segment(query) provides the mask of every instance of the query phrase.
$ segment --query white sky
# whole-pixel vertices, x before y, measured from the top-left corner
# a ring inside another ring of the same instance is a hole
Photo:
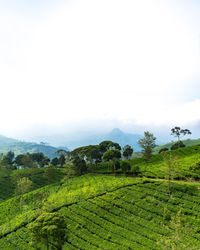
[[[47,127],[54,127],[65,126],[69,129],[75,128],[79,129],[82,125],[96,120],[96,124],[116,119],[124,123],[142,125],[153,124],[157,126],[166,125],[183,125],[198,122],[200,118],[200,4],[193,0],[184,1],[128,0],[120,0],[49,1],[36,1],[30,5],[25,1],[18,1],[11,0],[0,3],[0,105],[1,112],[0,134],[15,136],[23,135],[23,131],[39,126]]]

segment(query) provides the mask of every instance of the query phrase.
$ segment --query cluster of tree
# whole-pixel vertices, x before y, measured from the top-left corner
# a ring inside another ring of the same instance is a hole
[[[13,170],[21,168],[40,168],[46,166],[50,164],[56,167],[58,166],[62,166],[61,167],[65,164],[65,159],[66,153],[65,155],[64,150],[59,150],[58,152],[57,150],[58,156],[59,157],[56,157],[51,160],[42,153],[43,152],[33,153],[20,154],[16,156],[15,156],[14,152],[10,151],[6,154],[5,155],[1,155],[0,164],[1,167],[7,170]]]
[[[92,172],[94,171],[94,167],[99,163],[103,161],[107,161],[112,162],[112,169],[115,174],[116,170],[121,167],[119,161],[123,156],[125,159],[129,159],[133,152],[133,150],[130,145],[126,145],[122,150],[121,147],[118,143],[110,141],[106,140],[108,141],[103,141],[98,145],[90,145],[77,148],[70,152],[68,152],[67,157],[66,163],[67,169],[66,171],[70,173],[75,172],[73,173],[81,174],[85,172],[88,170]]]
[[[48,157],[44,156],[44,154],[39,152],[40,153],[32,153],[20,154],[15,157],[15,156],[14,152],[10,151],[5,155],[2,155],[0,162],[0,166],[5,168],[8,170],[14,170],[20,168],[32,168],[43,167],[49,164],[50,160]]]

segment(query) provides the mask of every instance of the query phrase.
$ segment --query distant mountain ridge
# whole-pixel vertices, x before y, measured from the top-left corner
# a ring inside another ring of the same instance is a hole
[[[21,141],[14,139],[10,138],[0,135],[0,153],[7,153],[8,151],[12,151],[16,154],[14,155],[23,154],[29,152],[31,153],[42,152],[42,153],[50,158],[52,158],[56,156],[55,152],[60,148],[55,147],[42,143],[40,144],[32,142],[27,142]]]
[[[131,145],[134,149],[134,151],[138,151],[141,150],[141,149],[137,143],[140,138],[142,138],[142,136],[138,134],[136,134],[126,133],[121,130],[118,128],[114,128],[114,129],[109,132],[110,133],[100,134],[97,133],[97,134],[90,136],[86,136],[83,138],[79,140],[78,139],[71,141],[67,141],[66,139],[66,146],[72,150],[75,148],[82,146],[99,144],[101,142],[105,140],[110,140],[119,143],[121,147],[125,146],[127,144]]]

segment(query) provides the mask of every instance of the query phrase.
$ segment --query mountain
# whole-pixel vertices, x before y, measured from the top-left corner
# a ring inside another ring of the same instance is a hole
[[[108,133],[97,133],[92,135],[88,135],[88,132],[86,136],[79,139],[77,139],[69,141],[65,140],[67,141],[63,144],[65,145],[72,150],[75,148],[82,146],[99,144],[101,142],[105,140],[110,140],[119,143],[122,147],[126,145],[127,144],[131,145],[134,149],[134,151],[138,151],[141,150],[137,142],[142,136],[138,134],[136,134],[126,133],[121,130],[117,128],[115,128]]]
[[[131,145],[133,147],[134,151],[138,151],[141,150],[141,149],[137,143],[138,141],[142,136],[138,134],[125,133],[119,129],[118,128],[114,128],[111,132],[108,133],[105,137],[106,140],[110,140],[119,143],[122,147],[126,145],[127,144]]]
[[[23,154],[28,152],[32,153],[39,152],[45,153],[43,154],[47,156],[50,158],[52,158],[56,156],[55,152],[60,148],[55,147],[42,143],[38,144],[38,143],[31,142],[27,142],[16,140],[17,139],[8,138],[4,136],[0,136],[0,153],[7,153],[8,151],[12,151],[16,154],[14,155]]]

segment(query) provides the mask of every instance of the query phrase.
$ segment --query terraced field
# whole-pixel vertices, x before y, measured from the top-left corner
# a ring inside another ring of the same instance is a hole
[[[167,237],[168,234],[174,232],[174,228],[170,227],[170,219],[181,210],[182,214],[182,218],[191,230],[184,235],[180,242],[187,246],[195,245],[196,249],[200,249],[200,184],[196,183],[173,182],[172,189],[172,195],[169,196],[166,180],[155,180],[139,178],[129,178],[121,177],[85,175],[86,176],[76,177],[68,183],[53,185],[29,193],[24,196],[25,204],[22,211],[19,208],[19,197],[13,198],[5,202],[0,204],[0,245],[2,249],[32,249],[29,244],[30,240],[29,232],[27,227],[43,211],[57,211],[63,215],[66,221],[68,238],[62,249],[161,249],[157,242],[162,237]],[[39,201],[36,196],[39,192],[48,196],[45,202]],[[165,229],[164,225],[169,226],[170,232]]]
[[[182,175],[187,178],[187,177],[197,179],[199,179],[200,177],[200,145],[197,145],[193,146],[189,146],[187,147],[165,152],[165,153],[153,155],[148,163],[147,164],[143,158],[137,158],[128,160],[131,166],[131,171],[130,169],[129,174],[131,174],[135,175],[134,171],[135,167],[137,167],[139,171],[135,174],[141,177],[160,178],[164,178],[166,174],[162,171],[162,168],[164,164],[163,157],[164,156],[168,156],[170,153],[178,158],[178,160],[180,171],[184,174],[178,175],[177,173],[177,178],[182,178]],[[113,171],[107,167],[102,164],[99,164],[99,167],[94,171],[97,173],[110,173]],[[118,173],[122,173],[122,169],[118,169]],[[197,168],[196,165],[197,164],[199,165]],[[194,169],[195,166],[195,171]]]

